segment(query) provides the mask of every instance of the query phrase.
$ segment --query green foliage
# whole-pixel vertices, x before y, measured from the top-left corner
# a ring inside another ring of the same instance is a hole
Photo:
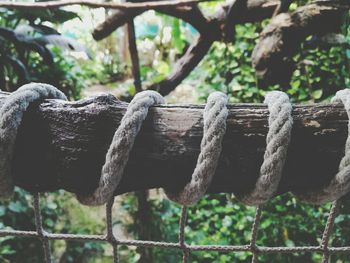
[[[294,57],[296,64],[296,69],[294,73],[289,87],[282,87],[274,86],[264,90],[259,88],[256,81],[255,72],[251,65],[251,55],[257,40],[259,31],[261,30],[259,25],[252,24],[236,25],[236,41],[234,44],[228,43],[228,44],[216,42],[199,66],[192,72],[187,81],[191,83],[195,82],[198,88],[199,100],[202,101],[214,90],[222,91],[228,94],[231,102],[235,103],[240,102],[262,102],[264,96],[267,90],[280,89],[287,91],[291,98],[295,102],[302,102],[311,101],[318,102],[327,99],[334,94],[337,90],[350,87],[350,68],[349,63],[350,55],[350,35],[348,26],[344,28],[343,33],[347,38],[348,43],[337,46],[332,45],[314,46],[307,46],[308,43],[304,43],[299,54]]]
[[[54,55],[54,63],[50,65],[43,65],[39,57],[35,56],[30,58],[30,64],[35,74],[33,78],[33,81],[48,83],[58,88],[64,92],[69,98],[74,99],[80,99],[81,91],[84,87],[85,81],[85,74],[83,70],[77,65],[75,59],[69,56],[64,56],[59,48],[53,46],[52,51]]]
[[[54,233],[80,233],[91,234],[101,232],[102,226],[90,218],[85,210],[81,210],[81,207],[77,205],[76,201],[62,191],[60,191],[41,198],[41,208],[43,219],[43,225],[46,231]],[[0,228],[5,228],[21,230],[35,231],[35,227],[34,212],[32,207],[33,197],[23,190],[15,189],[15,193],[11,201],[2,202],[0,206]],[[17,263],[42,262],[43,255],[42,244],[37,238],[22,238],[6,237],[0,239],[0,261]],[[55,242],[51,242],[51,250],[55,251],[59,250],[62,253],[52,253],[57,256],[53,260],[66,263],[73,262],[78,262],[77,259],[91,255],[100,255],[103,251],[101,244],[91,242],[81,243],[68,241],[63,243]]]
[[[256,208],[243,205],[236,200],[228,201],[225,194],[214,194],[201,199],[197,205],[189,207],[187,226],[185,230],[187,244],[216,245],[248,245],[251,237],[251,230]],[[286,194],[276,198],[263,207],[262,219],[258,234],[257,244],[263,246],[317,246],[320,242],[331,204],[326,204],[322,206],[315,206],[303,204],[290,194]],[[165,199],[151,199],[150,204],[152,208],[150,218],[152,223],[147,225],[153,235],[151,239],[172,242],[177,242],[178,223],[181,210],[179,206]],[[247,252],[226,253],[202,251],[203,252],[191,252],[190,257],[190,262],[199,263],[206,263],[251,262],[251,254]],[[336,219],[336,225],[330,242],[335,246],[344,246],[350,242],[350,238],[345,235],[350,229],[349,205],[343,204],[340,209],[339,214]],[[318,262],[322,259],[322,255],[315,253],[296,253],[292,254],[261,254],[259,258],[260,262]],[[175,263],[180,261],[182,253],[176,250],[152,249],[152,262],[162,262]],[[137,207],[136,199],[132,195],[128,195],[124,202],[125,207],[135,219]],[[337,263],[344,263],[348,261],[346,255],[336,255]],[[134,223],[130,223],[128,230],[137,237],[137,230]],[[138,262],[134,253],[133,260],[129,258],[126,262]]]
[[[75,68],[75,62],[65,53],[60,51],[64,49],[83,52],[89,54],[85,47],[73,39],[62,36],[52,27],[48,26],[47,22],[54,23],[62,23],[74,18],[78,17],[75,13],[59,9],[55,10],[39,10],[32,12],[28,12],[24,10],[13,11],[5,9],[0,9],[1,18],[0,23],[0,85],[2,90],[13,91],[23,84],[34,81],[45,82],[53,85],[65,92],[68,97],[75,99],[79,98],[82,85],[81,75]],[[50,45],[55,46],[50,49]],[[59,51],[57,47],[61,47]]]

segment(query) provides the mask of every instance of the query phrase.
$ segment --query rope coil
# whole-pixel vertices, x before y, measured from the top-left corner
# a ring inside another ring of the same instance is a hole
[[[9,198],[12,194],[14,187],[11,172],[11,168],[14,152],[15,143],[19,127],[25,112],[31,103],[40,102],[46,99],[56,99],[67,100],[66,96],[59,90],[51,85],[40,83],[32,83],[24,85],[10,95],[0,109],[0,198]]]
[[[322,189],[319,189],[308,193],[298,194],[299,198],[304,201],[308,203],[317,204],[321,204],[326,202],[338,200],[345,195],[350,191],[350,89],[345,89],[337,92],[332,101],[334,103],[339,103],[343,104],[349,119],[348,124],[348,136],[346,140],[345,146],[344,155],[341,160],[339,165],[338,172],[327,186]]]
[[[106,156],[105,163],[102,168],[99,184],[93,194],[77,197],[80,202],[87,205],[101,205],[111,200],[121,179],[136,137],[140,130],[143,122],[147,116],[150,107],[164,103],[163,97],[155,91],[145,91],[137,94],[129,105],[113,138]],[[292,106],[286,94],[282,92],[274,91],[267,94],[265,101],[268,107],[270,114],[268,122],[269,128],[266,140],[266,147],[263,163],[260,170],[260,175],[253,190],[249,193],[237,196],[239,200],[248,205],[258,205],[270,200],[277,190],[281,178],[289,144],[291,139],[291,132],[293,124],[292,113]],[[201,150],[190,182],[181,190],[177,192],[166,189],[168,198],[183,205],[193,205],[205,194],[213,178],[222,149],[222,141],[226,131],[226,121],[228,113],[227,106],[227,96],[220,92],[214,92],[209,97],[203,113],[203,137],[201,143]],[[36,103],[46,99],[67,99],[63,93],[51,85],[36,83],[32,83],[23,86],[9,96],[0,109],[0,198],[8,198],[13,191],[13,184],[11,172],[11,164],[14,153],[14,147],[18,130],[25,112],[31,103]],[[339,171],[328,186],[316,191],[299,195],[302,200],[311,203],[318,204],[339,199],[350,191],[350,121],[348,127],[348,137],[345,147],[345,153],[339,165]],[[350,88],[338,91],[332,102],[343,104],[350,119]]]
[[[191,181],[179,192],[174,192],[167,189],[165,192],[168,198],[183,205],[194,205],[205,193],[210,184],[215,173],[222,148],[222,140],[226,131],[226,121],[228,113],[227,107],[226,107],[228,99],[226,95],[220,92],[214,92],[209,97],[203,113],[203,137],[201,143],[200,152],[195,169],[192,175]]]
[[[247,205],[258,205],[267,202],[273,196],[277,189],[281,178],[284,165],[287,156],[287,152],[291,137],[291,132],[293,124],[292,111],[292,106],[287,95],[285,93],[278,91],[272,91],[266,95],[264,103],[267,104],[270,114],[268,121],[269,129],[266,140],[266,149],[264,155],[264,160],[260,170],[260,175],[255,185],[255,188],[249,193],[242,196],[236,195],[237,198],[243,203]]]
[[[102,168],[102,172],[98,186],[94,193],[88,196],[78,196],[78,200],[83,204],[90,205],[101,205],[107,202],[111,199],[122,177],[126,165],[128,161],[130,152],[133,147],[135,139],[141,128],[143,122],[146,118],[150,107],[155,105],[164,104],[165,102],[162,96],[158,93],[154,91],[145,91],[137,94],[130,103],[125,114],[122,119],[120,125],[114,135],[108,151],[107,153],[105,162]]]

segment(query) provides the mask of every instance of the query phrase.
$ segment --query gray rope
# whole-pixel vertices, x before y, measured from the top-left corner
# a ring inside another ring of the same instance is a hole
[[[347,113],[349,119],[348,126],[348,135],[345,146],[345,154],[340,162],[338,172],[328,185],[322,189],[298,195],[303,201],[314,204],[320,204],[331,201],[337,200],[346,194],[350,191],[350,89],[345,89],[337,92],[335,96],[332,100],[332,102],[337,103],[342,103]]]
[[[39,102],[45,99],[60,99],[67,100],[66,96],[56,88],[48,84],[36,83],[31,83],[22,86],[16,91],[9,95],[0,110],[0,198],[7,198],[11,196],[14,187],[11,172],[11,166],[13,158],[15,143],[19,127],[21,123],[24,113],[32,102]]]
[[[174,192],[167,189],[165,191],[168,198],[183,205],[193,205],[204,195],[211,182],[216,169],[222,148],[222,140],[226,131],[226,121],[228,113],[227,106],[227,97],[224,93],[218,92],[214,92],[209,97],[203,113],[203,137],[201,143],[201,150],[190,182],[179,192]]]
[[[287,95],[285,93],[278,91],[272,91],[267,94],[264,101],[267,105],[270,113],[268,122],[269,126],[269,129],[266,140],[266,148],[264,156],[264,160],[260,170],[260,175],[255,185],[255,188],[249,193],[242,196],[237,196],[240,201],[248,205],[256,205],[261,204],[269,200],[273,196],[277,189],[281,178],[284,165],[287,156],[287,152],[291,136],[291,132],[293,124],[292,113],[292,106]]]
[[[105,163],[102,168],[102,172],[98,187],[91,195],[85,196],[78,196],[78,200],[82,203],[88,205],[102,205],[112,198],[115,191],[121,179],[136,137],[141,128],[143,122],[147,116],[149,108],[152,106],[160,104],[164,104],[164,99],[160,94],[154,91],[144,91],[137,94],[130,103],[125,114],[122,119],[120,125],[115,133],[106,156]]]

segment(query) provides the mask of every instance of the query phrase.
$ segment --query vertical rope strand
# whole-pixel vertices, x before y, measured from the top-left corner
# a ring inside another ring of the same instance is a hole
[[[187,218],[187,206],[183,206],[182,209],[179,224],[179,243],[181,247],[183,254],[182,262],[185,263],[189,262],[188,261],[189,256],[189,252],[185,242],[185,229]]]
[[[106,207],[106,219],[107,235],[107,239],[111,245],[113,250],[113,261],[114,263],[118,263],[119,262],[118,249],[118,243],[117,239],[114,234],[113,229],[113,220],[112,215],[113,217],[112,210],[114,203],[114,197],[107,202]]]
[[[330,262],[330,255],[328,245],[329,247],[329,241],[334,225],[334,223],[339,205],[340,205],[340,201],[338,200],[337,200],[332,203],[332,204],[327,221],[323,234],[320,246],[324,251],[323,256],[322,263],[326,263]]]
[[[258,233],[258,230],[260,225],[262,209],[262,205],[258,205],[256,208],[256,210],[254,220],[252,225],[251,234],[251,239],[250,244],[249,246],[253,254],[251,263],[257,263],[258,261],[258,254],[256,242]]]
[[[35,219],[36,230],[42,243],[44,256],[45,263],[52,263],[51,259],[50,246],[48,238],[47,238],[45,230],[43,228],[41,211],[40,206],[40,195],[41,194],[37,193],[33,195],[33,205],[34,209]]]

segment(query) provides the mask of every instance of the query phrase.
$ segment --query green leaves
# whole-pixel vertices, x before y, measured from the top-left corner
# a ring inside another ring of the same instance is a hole
[[[312,95],[311,95],[314,100],[317,100],[321,98],[323,93],[323,90],[321,89],[313,91],[312,90]]]
[[[35,23],[50,22],[54,24],[61,24],[67,21],[71,20],[75,18],[80,18],[79,15],[74,12],[63,10],[65,9],[57,8],[59,9],[54,9],[48,10],[50,9],[41,10],[43,9],[37,10],[14,10],[15,14],[18,18],[26,20],[32,23],[37,22]]]

